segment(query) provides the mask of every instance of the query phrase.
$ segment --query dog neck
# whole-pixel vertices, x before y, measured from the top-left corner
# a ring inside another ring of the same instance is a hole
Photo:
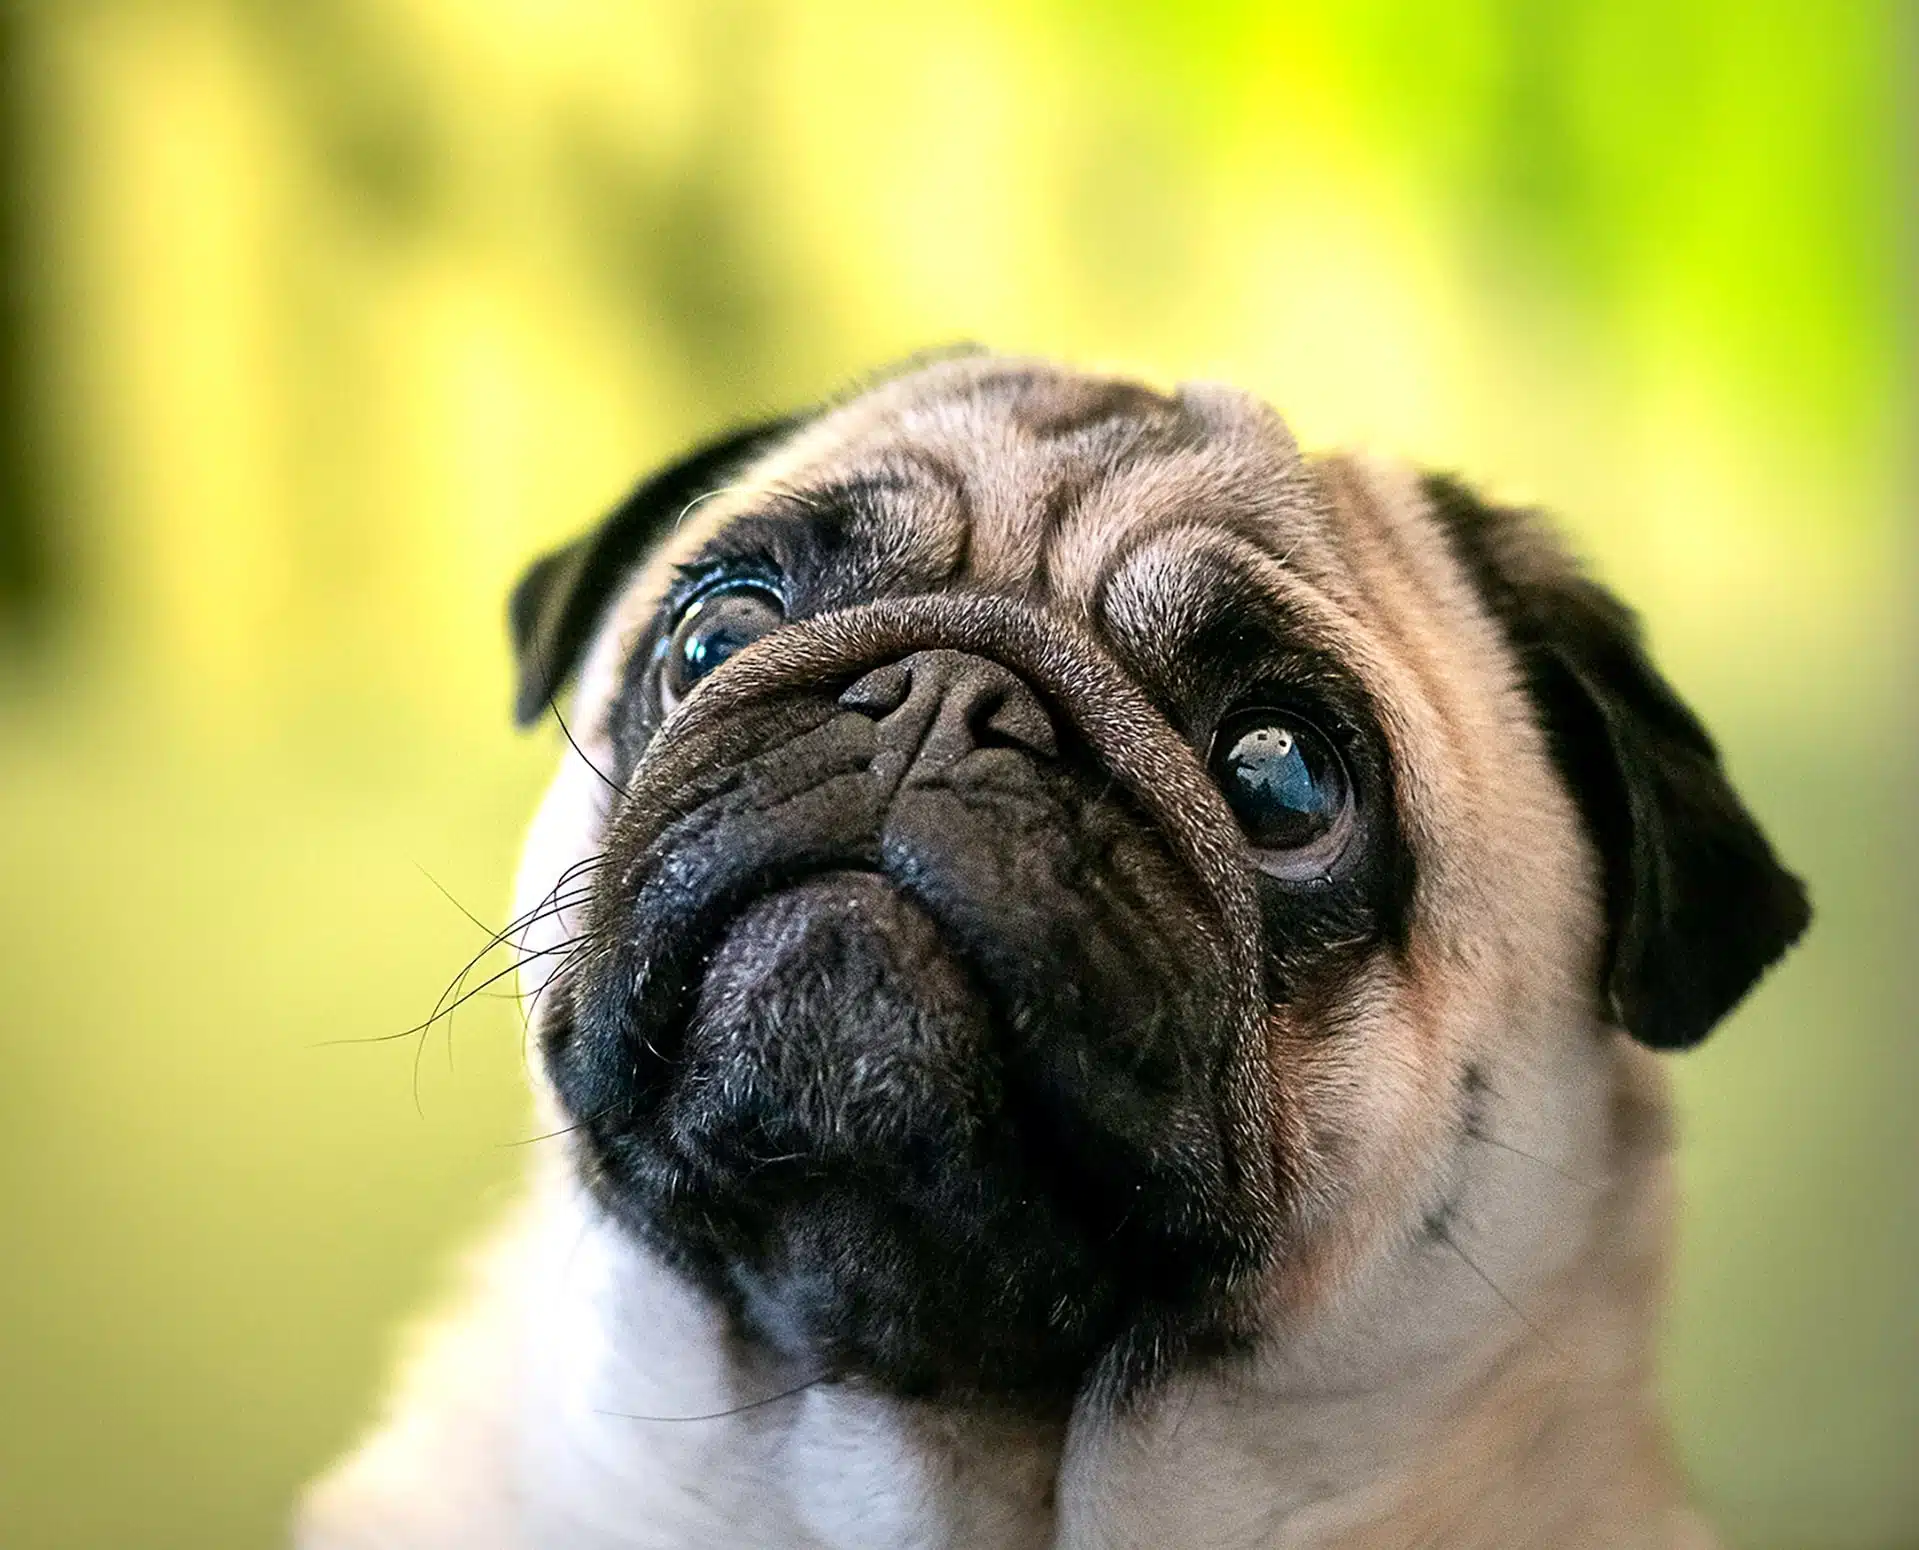
[[[507,1467],[519,1484],[515,1508],[529,1543],[587,1547],[760,1545],[795,1550],[837,1550],[841,1546],[968,1547],[1038,1550],[1053,1543],[1053,1496],[1067,1425],[904,1401],[849,1385],[821,1383],[741,1342],[714,1307],[630,1240],[564,1179],[554,1177],[526,1221],[546,1270],[518,1297],[528,1316],[520,1406],[511,1421],[515,1440]]]
[[[821,1550],[868,1546],[1131,1550],[1179,1544],[1298,1550],[1389,1550],[1419,1542],[1488,1550],[1537,1545],[1706,1545],[1710,1539],[1684,1509],[1651,1403],[1650,1341],[1663,1261],[1666,1166],[1652,1147],[1605,1183],[1565,1270],[1530,1293],[1526,1310],[1506,1306],[1469,1341],[1375,1386],[1342,1389],[1327,1379],[1323,1354],[1268,1358],[1242,1371],[1188,1377],[1124,1420],[1083,1411],[1056,1423],[906,1401],[845,1385],[817,1384],[740,1344],[719,1314],[556,1178],[537,1214],[543,1285],[529,1287],[525,1380],[510,1464],[531,1542],[586,1546],[755,1544]]]
[[[1611,1095],[1593,1152],[1574,1179],[1584,1203],[1550,1211],[1562,1243],[1552,1270],[1526,1283],[1493,1278],[1462,1250],[1425,1259],[1430,1272],[1395,1266],[1342,1298],[1348,1315],[1328,1332],[1309,1317],[1291,1339],[1279,1338],[1245,1371],[1176,1384],[1130,1426],[1071,1435],[1062,1470],[1057,1544],[1133,1550],[1168,1544],[1320,1550],[1398,1550],[1421,1544],[1457,1550],[1515,1550],[1536,1545],[1710,1547],[1713,1538],[1687,1507],[1654,1400],[1654,1334],[1663,1297],[1672,1194],[1665,1079],[1652,1060],[1620,1041],[1610,1064]],[[1440,1324],[1467,1301],[1459,1283],[1447,1289],[1433,1277],[1450,1266],[1488,1315],[1460,1337],[1409,1361],[1398,1346],[1401,1326]]]

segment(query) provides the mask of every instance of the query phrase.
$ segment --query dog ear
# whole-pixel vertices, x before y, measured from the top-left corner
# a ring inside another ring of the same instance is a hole
[[[1425,481],[1431,507],[1523,666],[1526,684],[1557,765],[1584,819],[1602,863],[1608,936],[1601,980],[1612,1020],[1646,1045],[1680,1049],[1698,1043],[1802,933],[1811,918],[1805,889],[1783,866],[1730,784],[1708,732],[1647,658],[1635,617],[1607,591],[1578,573],[1539,523],[1526,513],[1487,507],[1462,484],[1439,476]]]
[[[517,665],[516,722],[522,729],[535,723],[578,666],[604,612],[623,580],[696,500],[722,487],[738,469],[803,423],[797,416],[738,429],[696,450],[642,481],[596,528],[579,539],[536,560],[521,577],[509,597],[508,622]]]

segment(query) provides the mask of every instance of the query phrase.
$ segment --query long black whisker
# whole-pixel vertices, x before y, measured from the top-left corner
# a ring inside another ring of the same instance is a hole
[[[555,693],[550,691],[547,698],[547,706],[569,744],[582,761],[616,796],[624,794],[622,787],[596,765],[586,754],[575,738],[558,706]]]
[[[583,957],[598,945],[599,939],[594,931],[588,928],[575,942],[572,950],[543,981],[531,996],[525,998],[522,1008],[521,1053],[522,1065],[527,1064],[529,1042],[539,1011],[541,998],[556,985],[561,984],[568,973]]]
[[[590,896],[591,888],[582,888],[557,897],[551,896],[537,909],[512,923],[470,959],[449,984],[435,1005],[436,1014],[449,996],[457,993],[468,975],[495,950],[506,947],[522,950],[514,938],[521,937],[543,919],[557,918],[568,908]]]
[[[492,936],[488,943],[466,963],[440,995],[425,1025],[429,1025],[447,1010],[447,1000],[460,992],[469,974],[494,951],[503,946],[511,946],[524,954],[524,950],[511,938],[523,935],[542,919],[556,918],[572,905],[590,896],[591,886],[560,893],[556,891],[548,894],[539,905],[517,918]]]
[[[321,1048],[345,1045],[388,1043],[426,1032],[432,1025],[499,980],[513,973],[525,963],[577,947],[581,939],[569,939],[521,956],[516,962],[493,974],[421,1023],[388,1034],[318,1041],[311,1047]]]
[[[586,766],[616,795],[621,794],[621,788],[587,756],[575,738],[558,706],[557,697],[562,686],[561,679],[552,672],[552,663],[546,659],[546,654],[543,648],[538,653],[542,675],[547,687],[545,703],[572,749]]]
[[[569,887],[588,871],[603,864],[606,858],[603,853],[597,853],[570,865],[555,880],[548,892],[531,908],[508,922],[496,932],[490,930],[491,946],[500,945],[542,917],[569,902],[574,902],[589,895],[593,884],[586,884],[579,888]]]
[[[572,939],[532,953],[522,953],[514,961],[465,992],[443,1009],[439,1009],[415,1030],[419,1035],[412,1066],[412,1090],[416,1112],[424,1117],[419,1084],[421,1063],[433,1024],[445,1018],[451,1065],[451,1018],[457,1010],[499,980],[515,973],[527,963],[550,954],[577,947],[579,939]]]
[[[752,1411],[783,1400],[795,1397],[831,1379],[831,1374],[821,1374],[793,1388],[727,1409],[711,1413],[679,1416],[638,1414],[598,1409],[598,1414],[621,1419],[669,1424],[716,1421]]]
[[[488,941],[456,974],[436,1000],[432,1013],[424,1023],[370,1040],[341,1040],[328,1043],[382,1042],[416,1033],[453,1009],[446,1005],[449,999],[459,994],[468,976],[490,953],[503,946],[520,946],[511,939],[523,934],[542,919],[557,917],[572,905],[590,897],[592,885],[576,888],[566,886],[579,876],[603,863],[605,854],[597,853],[566,867],[541,901],[496,931],[487,927],[461,905],[422,866],[421,871],[464,914],[488,933]]]
[[[560,1138],[577,1132],[612,1112],[617,1105],[609,1104],[569,1125],[553,1131],[502,1143],[506,1148],[518,1148]]]
[[[503,1148],[516,1149],[558,1139],[577,1132],[584,1128],[588,1121],[583,1120],[574,1124],[541,1134],[500,1143]]]
[[[447,1019],[468,1001],[492,985],[513,974],[527,964],[577,947],[584,938],[572,937],[529,952],[521,952],[512,963],[489,975],[472,988],[463,991],[459,996],[426,1020],[406,1033],[425,1032],[437,1022]]]

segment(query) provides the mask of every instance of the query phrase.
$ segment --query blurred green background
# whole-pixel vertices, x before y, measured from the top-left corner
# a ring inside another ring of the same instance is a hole
[[[1766,0],[1300,4],[616,4],[609,0],[19,0],[0,9],[0,1127],[0,1542],[11,1548],[270,1544],[292,1493],[366,1418],[399,1320],[429,1295],[529,1157],[518,1023],[505,1001],[477,1000],[432,1040],[321,1047],[412,1024],[481,938],[432,881],[488,919],[499,917],[516,842],[558,745],[510,734],[501,600],[524,558],[594,516],[648,463],[732,418],[807,401],[889,356],[957,338],[1263,391],[1308,442],[1396,449],[1556,510],[1603,575],[1645,610],[1661,657],[1723,737],[1734,771],[1821,909],[1813,938],[1679,1075],[1688,1206],[1665,1364],[1672,1408],[1696,1490],[1743,1550],[1919,1545],[1919,1038],[1914,1038],[1913,421],[1911,6]]]

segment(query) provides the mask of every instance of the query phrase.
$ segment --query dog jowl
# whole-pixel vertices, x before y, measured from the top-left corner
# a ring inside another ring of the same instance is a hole
[[[592,1331],[572,1379],[517,1370],[492,1429],[573,1461],[513,1489],[551,1511],[514,1544],[648,1500],[683,1526],[579,1543],[878,1542],[1047,1544],[1438,1544],[1468,1485],[1486,1544],[1681,1543],[1688,1531],[1647,1384],[1664,1216],[1663,1090],[1653,1054],[1702,1039],[1805,927],[1806,902],[1730,786],[1711,739],[1647,658],[1632,616],[1580,573],[1537,520],[1376,462],[1303,456],[1269,408],[1224,388],[1158,391],[1033,362],[974,355],[910,369],[816,412],[731,434],[648,479],[600,527],[533,566],[511,600],[522,722],[563,711],[570,746],[527,848],[518,903],[540,1089],[568,1149],[530,1213],[610,1248],[598,1291],[498,1294],[509,1327]],[[698,1369],[694,1390],[750,1396],[749,1372],[822,1386],[741,1437],[738,1469],[788,1501],[851,1469],[807,1531],[713,1498],[704,1463],[643,1450],[619,1489],[567,1471],[629,1444],[561,1442],[602,1424],[548,1415],[553,1393]],[[342,1523],[410,1472],[377,1439],[331,1498]],[[971,1485],[958,1439],[993,1415],[1032,1425]],[[875,1481],[876,1458],[920,1460],[910,1486]],[[524,1267],[559,1254],[508,1234],[506,1259]],[[676,1308],[695,1334],[649,1333]]]

